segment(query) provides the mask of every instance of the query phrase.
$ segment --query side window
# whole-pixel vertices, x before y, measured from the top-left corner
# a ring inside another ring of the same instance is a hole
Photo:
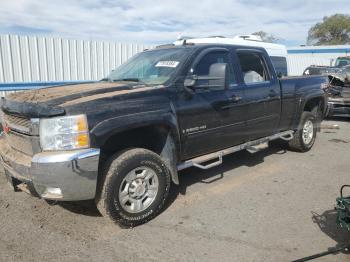
[[[201,58],[201,59],[195,66],[192,70],[192,74],[199,76],[205,76],[209,75],[209,70],[211,65],[217,63],[227,63],[229,67],[229,85],[233,85],[237,83],[236,82],[233,70],[232,65],[230,62],[230,57],[229,52],[221,51],[214,51],[208,53]],[[200,80],[203,81],[209,81],[207,80]],[[202,84],[206,84],[204,83],[199,83]]]
[[[239,51],[237,54],[238,56],[242,71],[244,79],[245,84],[264,82],[265,81],[269,81],[270,79],[266,65],[262,56],[258,53],[251,52],[245,51]]]
[[[282,76],[287,76],[288,72],[287,68],[287,64],[286,57],[272,56],[270,56],[272,64],[273,64],[276,74]]]

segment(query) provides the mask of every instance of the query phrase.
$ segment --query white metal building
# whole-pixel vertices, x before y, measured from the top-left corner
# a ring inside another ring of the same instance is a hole
[[[0,98],[16,90],[23,90],[58,85],[65,83],[80,81],[89,81],[99,80],[107,76],[111,70],[115,68],[135,54],[146,49],[153,48],[149,45],[104,41],[78,40],[46,37],[9,35],[0,35]]]
[[[289,75],[301,75],[305,69],[307,67],[311,65],[318,65],[327,66],[334,65],[334,61],[335,61],[337,57],[344,56],[350,56],[350,45],[338,45],[334,46],[307,46],[295,47],[287,48],[288,58],[287,57],[288,65],[288,71]]]
[[[102,41],[76,40],[58,38],[29,36],[7,35],[0,35],[0,83],[23,82],[56,81],[93,80],[98,80],[104,77],[113,69],[135,54],[151,47],[150,45]]]
[[[55,81],[98,80],[104,77],[113,69],[135,54],[146,49],[154,47],[150,45],[102,41],[78,40],[47,37],[8,35],[0,35],[0,83]],[[295,47],[287,49],[282,45],[267,43],[251,39],[252,36],[238,36],[234,38],[224,38],[216,37],[197,39],[189,39],[188,42],[200,42],[211,43],[215,42],[246,45],[256,45],[264,47],[271,56],[283,57],[287,56],[288,70],[288,75],[301,75],[306,67],[313,65],[331,65],[337,57],[350,55],[350,45],[329,46]]]

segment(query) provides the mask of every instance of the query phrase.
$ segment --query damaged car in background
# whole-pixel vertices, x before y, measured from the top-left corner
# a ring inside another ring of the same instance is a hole
[[[342,69],[340,68],[329,66],[323,66],[311,65],[304,70],[303,74],[304,76],[317,75],[327,75],[336,73],[340,71]]]
[[[343,68],[338,72],[333,74],[329,74],[329,83],[326,87],[325,90],[329,97],[328,102],[328,116],[350,116],[350,65]]]

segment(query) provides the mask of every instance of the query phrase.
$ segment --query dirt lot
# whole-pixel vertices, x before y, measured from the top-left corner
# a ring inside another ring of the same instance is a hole
[[[274,148],[252,155],[246,152],[241,152],[225,158],[225,165],[206,171],[190,169],[182,173],[180,178],[181,186],[173,189],[169,206],[162,214],[148,224],[132,229],[122,229],[101,217],[95,208],[89,202],[52,205],[23,193],[13,193],[6,184],[4,176],[0,173],[0,261],[7,261],[184,261],[288,261],[321,252],[350,240],[350,233],[343,229],[338,229],[335,223],[334,202],[341,184],[350,184],[350,122],[342,121],[325,121],[327,125],[338,123],[341,129],[325,129],[320,133],[313,149],[307,153],[295,153]],[[316,261],[350,261],[350,256],[342,253],[325,257]]]

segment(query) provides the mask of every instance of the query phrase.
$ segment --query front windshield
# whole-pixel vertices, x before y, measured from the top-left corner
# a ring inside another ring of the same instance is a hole
[[[186,48],[177,48],[175,49],[162,49],[143,52],[136,55],[110,73],[108,80],[111,81],[134,81],[141,82],[152,85],[157,85],[164,84],[175,72],[185,61],[189,54],[190,49]]]

